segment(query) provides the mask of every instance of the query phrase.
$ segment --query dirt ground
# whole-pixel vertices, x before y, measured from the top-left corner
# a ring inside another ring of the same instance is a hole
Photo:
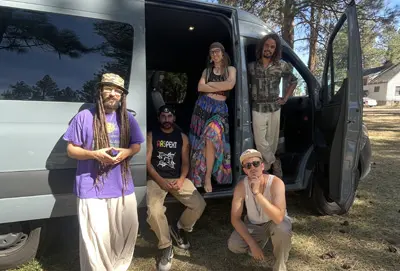
[[[288,270],[360,270],[364,271],[385,270],[395,271],[400,269],[400,120],[400,109],[379,108],[365,109],[365,121],[368,127],[373,151],[373,168],[368,177],[360,183],[355,202],[350,212],[345,216],[322,217],[316,216],[309,210],[307,201],[296,195],[288,196],[288,211],[293,220],[293,244],[288,264]],[[191,236],[192,249],[188,252],[175,248],[175,256],[172,270],[268,270],[272,262],[272,252],[270,244],[265,250],[266,261],[256,262],[246,255],[234,255],[227,250],[226,242],[232,230],[229,217],[230,200],[216,200],[209,203],[205,212]],[[21,271],[33,271],[46,270],[50,271],[79,270],[76,219],[63,219],[63,228],[57,229],[65,234],[56,246],[49,249],[44,256],[19,269]],[[141,211],[141,226],[140,236],[135,251],[135,256],[130,270],[155,270],[157,253],[155,237],[149,230],[145,220],[145,213]],[[171,220],[176,217],[182,209],[181,205],[175,204],[168,207]]]

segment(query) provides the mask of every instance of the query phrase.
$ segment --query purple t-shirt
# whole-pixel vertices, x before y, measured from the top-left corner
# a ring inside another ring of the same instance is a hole
[[[108,171],[107,176],[101,176],[97,187],[94,185],[96,178],[99,163],[95,160],[78,160],[74,190],[75,195],[80,198],[113,198],[122,197],[123,183],[120,163],[114,166]],[[81,147],[87,150],[93,150],[93,137],[94,133],[93,126],[93,119],[95,108],[83,110],[76,115],[71,122],[63,138],[65,140]],[[106,114],[106,120],[107,130],[109,134],[110,144],[111,147],[119,147],[120,128],[117,119],[117,112],[110,114]],[[130,126],[130,145],[135,144],[140,144],[144,142],[144,137],[136,120],[132,114],[128,113]],[[134,193],[134,186],[131,173],[129,168],[129,174],[127,174],[128,184],[123,194],[127,195]]]

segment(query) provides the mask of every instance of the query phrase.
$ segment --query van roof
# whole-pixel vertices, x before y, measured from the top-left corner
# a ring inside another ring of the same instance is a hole
[[[183,2],[187,2],[191,3],[195,2],[197,4],[204,7],[205,6],[222,7],[226,9],[235,10],[236,10],[238,15],[238,19],[242,21],[246,21],[251,23],[264,25],[268,27],[269,29],[273,29],[271,28],[268,22],[265,22],[253,14],[239,8],[223,4],[207,2],[204,1],[206,0],[179,0],[177,1]]]

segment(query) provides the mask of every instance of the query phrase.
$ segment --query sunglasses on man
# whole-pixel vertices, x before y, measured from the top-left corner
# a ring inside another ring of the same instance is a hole
[[[259,159],[258,161],[254,161],[247,163],[243,164],[243,167],[249,170],[249,168],[250,170],[253,165],[255,167],[253,168],[257,168],[261,165],[261,161]]]

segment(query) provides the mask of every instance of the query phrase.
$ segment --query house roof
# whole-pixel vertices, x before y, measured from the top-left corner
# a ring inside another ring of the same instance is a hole
[[[385,69],[386,68],[388,67],[384,66],[380,66],[378,67],[377,67],[366,69],[363,71],[363,76],[367,76],[378,73]]]
[[[371,73],[367,74],[367,71],[369,70],[365,70],[363,74],[364,76],[368,75],[371,80],[367,83],[370,84],[386,83],[390,80],[396,75],[400,72],[400,64],[396,64],[389,67],[385,69],[379,70],[380,67],[372,69],[369,69]]]

